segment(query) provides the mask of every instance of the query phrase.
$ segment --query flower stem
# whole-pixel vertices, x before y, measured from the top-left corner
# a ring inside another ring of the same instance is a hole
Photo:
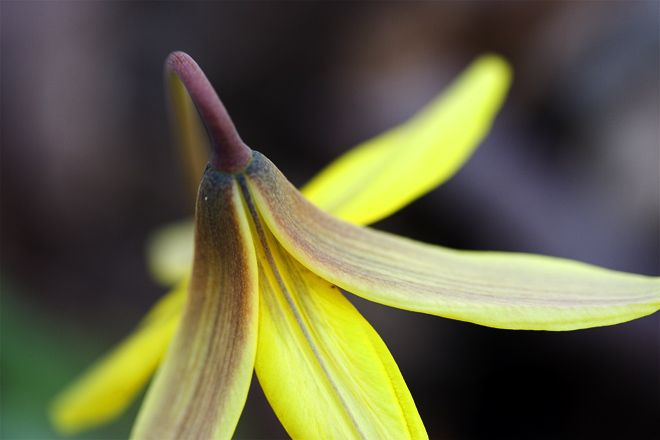
[[[229,174],[233,174],[243,171],[249,164],[252,158],[252,151],[241,139],[236,130],[234,125],[225,108],[212,86],[197,63],[188,55],[182,52],[173,52],[168,57],[166,61],[167,74],[170,79],[178,78],[190,95],[206,126],[211,140],[212,148],[212,155],[208,163],[217,171]]]

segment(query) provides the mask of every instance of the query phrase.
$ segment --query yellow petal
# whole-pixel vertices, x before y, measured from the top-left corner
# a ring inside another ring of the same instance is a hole
[[[234,177],[209,170],[205,174],[201,184],[198,198],[194,264],[190,287],[179,328],[148,392],[132,432],[132,437],[140,439],[231,438],[244,405],[253,372],[256,349],[258,317],[257,264],[248,222]]]
[[[295,439],[317,438],[322,439],[397,439],[428,438],[411,396],[391,355],[377,333],[341,293],[337,287],[315,275],[301,265],[276,243],[266,229],[269,249],[260,248],[260,290],[259,339],[255,367],[258,378],[268,400],[288,433]]]
[[[257,207],[269,229],[286,250],[295,258],[313,272],[344,289],[370,300],[392,306],[500,328],[550,330],[566,330],[614,324],[650,314],[660,309],[660,278],[617,272],[569,260],[533,255],[507,253],[459,251],[425,244],[340,221],[318,209],[295,189],[264,156],[255,153],[255,159],[246,174]]]
[[[162,285],[171,285],[189,275],[192,265],[194,249],[194,219],[187,219],[166,225],[153,233],[149,238],[147,244],[147,261],[152,278]]]
[[[188,285],[188,280],[186,279],[155,305],[134,333],[107,355],[95,364],[81,377],[56,398],[51,408],[50,417],[54,426],[63,434],[70,435],[104,424],[120,415],[143,388],[155,370],[165,352],[179,321],[180,311]]]
[[[338,217],[355,224],[369,224],[388,216],[448,179],[458,171],[487,133],[504,99],[510,83],[511,71],[507,63],[499,57],[491,55],[478,58],[449,88],[408,121],[356,147],[333,162],[302,189],[303,194],[318,206]]]

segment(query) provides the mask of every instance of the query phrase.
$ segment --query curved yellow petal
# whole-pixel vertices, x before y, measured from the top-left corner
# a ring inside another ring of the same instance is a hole
[[[264,156],[255,153],[255,159],[246,174],[256,205],[273,235],[292,256],[316,274],[346,290],[370,300],[392,306],[500,328],[550,330],[566,330],[615,324],[650,314],[660,309],[660,278],[650,277],[608,270],[574,261],[535,255],[489,252],[458,251],[417,242],[341,221],[319,210],[295,189]]]
[[[405,123],[361,144],[340,157],[320,173],[302,189],[302,193],[322,209],[344,220],[358,224],[369,224],[388,216],[445,181],[458,171],[487,133],[504,99],[510,83],[511,69],[504,59],[494,55],[487,55],[478,59],[443,93]]]
[[[257,339],[258,312],[257,263],[250,228],[234,177],[208,169],[204,176],[199,190],[195,239],[195,257],[190,287],[178,330],[148,392],[133,429],[132,438],[142,439],[231,438],[243,408],[253,373]]]
[[[321,438],[326,439],[399,439],[428,438],[411,396],[393,358],[376,332],[335,286],[312,273],[297,262],[265,230],[264,234],[268,237],[268,249],[260,248],[260,292],[259,339],[255,368],[261,385],[272,407],[288,433],[295,439]]]
[[[136,331],[111,352],[95,364],[82,376],[57,397],[50,410],[50,417],[54,426],[63,434],[70,435],[104,424],[116,418],[124,411],[146,384],[160,362],[169,344],[179,321],[180,313],[189,281],[185,279],[158,302],[140,324]]]

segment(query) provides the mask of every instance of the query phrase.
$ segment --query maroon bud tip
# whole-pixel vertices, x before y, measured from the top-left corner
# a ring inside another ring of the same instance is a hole
[[[233,174],[243,171],[249,164],[252,158],[252,150],[244,144],[237,132],[224,106],[210,83],[197,63],[188,54],[181,52],[172,52],[166,60],[166,68],[179,78],[188,92],[199,112],[209,133],[213,150],[209,163],[216,170],[224,173]]]

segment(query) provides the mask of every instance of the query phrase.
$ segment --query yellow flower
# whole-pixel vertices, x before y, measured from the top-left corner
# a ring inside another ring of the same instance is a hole
[[[195,245],[192,275],[183,275],[175,263],[162,276],[169,281],[183,279],[153,308],[136,332],[61,395],[52,408],[52,421],[64,432],[75,432],[104,423],[120,414],[161,364],[147,394],[132,433],[133,438],[230,438],[243,409],[253,371],[286,431],[295,438],[427,438],[424,427],[398,368],[380,337],[342,294],[340,288],[381,304],[500,328],[550,330],[566,330],[615,324],[650,314],[660,309],[660,279],[607,270],[578,262],[535,255],[451,250],[421,243],[361,226],[385,217],[449,178],[464,162],[487,131],[508,89],[510,68],[499,57],[487,56],[476,61],[448,91],[407,123],[361,145],[335,162],[299,193],[267,158],[243,145],[216,94],[197,65],[185,54],[173,53],[167,61],[176,109],[182,113],[180,132],[191,142],[193,107],[184,93],[184,84],[206,124],[214,149],[198,191],[194,239]],[[185,225],[180,235],[189,242]]]

